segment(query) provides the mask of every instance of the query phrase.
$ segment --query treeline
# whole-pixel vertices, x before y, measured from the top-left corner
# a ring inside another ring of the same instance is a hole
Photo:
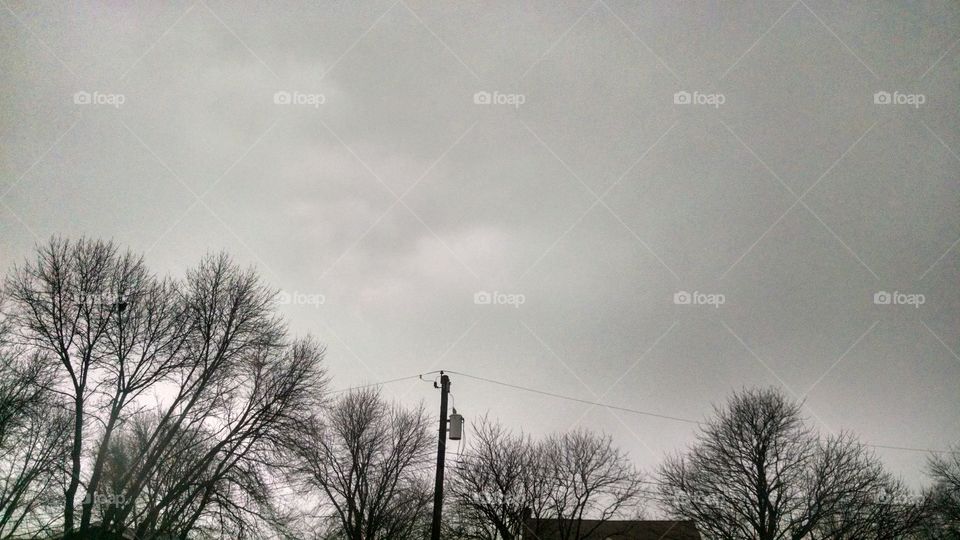
[[[641,516],[695,521],[704,538],[724,540],[813,540],[960,539],[960,450],[930,458],[927,469],[932,486],[916,494],[886,470],[874,453],[851,433],[821,435],[802,417],[801,406],[774,389],[749,389],[734,393],[700,428],[693,446],[668,458],[647,477],[635,472],[607,438],[581,431],[535,440],[486,421],[471,434],[470,448],[454,478],[450,538],[493,540],[517,539],[521,530],[537,531],[543,519],[559,519],[559,531],[551,524],[551,538],[575,540],[587,537],[591,532],[584,519],[629,519]]]
[[[179,280],[150,273],[140,257],[102,241],[53,239],[5,277],[0,301],[0,538],[320,538],[358,540],[429,538],[436,420],[422,406],[411,408],[387,401],[376,388],[331,392],[322,346],[309,338],[293,338],[275,310],[276,291],[223,255],[206,257]],[[694,446],[667,458],[656,471],[640,472],[608,436],[578,429],[537,439],[484,418],[473,422],[465,449],[448,464],[443,539],[509,540],[548,521],[563,540],[585,539],[600,520],[641,518],[692,519],[709,539],[960,539],[960,452],[929,457],[930,488],[913,494],[851,433],[821,435],[806,422],[798,405],[772,389],[748,389],[732,395],[700,428]]]

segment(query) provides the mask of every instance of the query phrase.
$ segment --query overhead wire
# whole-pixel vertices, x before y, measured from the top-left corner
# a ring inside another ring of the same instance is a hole
[[[673,416],[603,403],[556,393],[523,386],[465,373],[453,371],[447,371],[447,373],[455,374],[466,377],[498,385],[535,393],[561,399],[627,412],[670,420],[693,424],[702,425],[700,421]]]
[[[609,404],[597,401],[552,392],[458,371],[448,370],[442,370],[444,373],[457,375],[471,379],[513,389],[537,394],[564,400],[635,414],[701,426],[706,423],[698,420]],[[871,448],[936,454],[947,454],[960,455],[960,451],[867,443],[863,444]],[[441,370],[437,370],[404,377],[335,391],[336,393],[417,378],[429,382],[422,376],[441,372]],[[463,455],[462,451],[457,454]]]
[[[337,394],[350,391],[388,384],[401,381],[419,378],[423,381],[422,376],[434,373],[439,373],[439,371],[431,371],[429,372],[421,373],[414,375],[386,380],[367,384],[354,386],[335,390],[328,392],[331,394]]]

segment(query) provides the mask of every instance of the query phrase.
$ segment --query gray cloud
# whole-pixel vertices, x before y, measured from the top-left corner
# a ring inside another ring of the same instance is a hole
[[[960,440],[956,386],[960,376],[960,297],[957,292],[960,223],[957,4],[885,5],[866,11],[841,3],[803,0],[730,5],[604,2],[478,3],[389,2],[246,5],[219,2],[67,7],[57,3],[9,2],[1,20],[0,263],[6,268],[28,256],[35,242],[52,234],[108,236],[141,251],[158,270],[179,274],[207,251],[227,249],[285,291],[324,296],[324,304],[283,306],[293,328],[325,340],[337,386],[404,376],[442,367],[612,404],[697,419],[736,388],[759,384],[781,385],[807,401],[809,415],[825,430],[852,429],[872,444],[940,448]],[[693,440],[691,425],[584,406],[453,376],[457,409],[473,418],[486,411],[532,433],[566,429],[574,421],[611,432],[644,468]],[[886,463],[916,486],[925,454],[878,449]],[[874,304],[876,291],[925,294],[921,307]],[[673,304],[677,291],[724,294],[721,307]],[[474,304],[478,290],[525,295],[521,306]],[[411,401],[435,398],[427,383],[389,385],[389,392]],[[76,91],[122,94],[122,106],[74,104]],[[877,91],[925,95],[923,106],[874,104]],[[276,91],[323,94],[322,105],[277,105]],[[522,96],[522,106],[473,103],[480,91]],[[679,91],[722,97],[720,106],[673,103]]]

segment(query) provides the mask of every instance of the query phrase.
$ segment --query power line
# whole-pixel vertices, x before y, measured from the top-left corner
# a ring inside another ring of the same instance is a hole
[[[439,373],[439,371],[432,371],[404,377],[403,377],[356,386],[335,390],[328,393],[333,394],[337,394],[350,391],[376,386],[413,379],[422,378],[422,376],[435,373]]]
[[[897,446],[863,443],[867,446],[883,449],[887,449],[908,451],[929,453],[942,454],[949,454],[960,455],[960,451],[945,450],[941,450],[924,448],[920,448]]]
[[[608,404],[593,401],[522,386],[487,378],[454,371],[447,371],[447,373],[455,374],[474,379],[494,384],[530,392],[566,400],[637,414],[665,419],[699,425],[703,423],[695,420],[661,414]]]
[[[589,400],[509,383],[502,381],[451,370],[445,370],[446,373],[454,374],[476,380],[514,389],[599,407],[680,422],[696,425],[704,425],[704,422],[687,418],[667,415],[604,403]],[[862,443],[866,446],[874,448],[924,453],[960,455],[959,451],[900,446]],[[406,380],[421,378],[425,375],[440,373],[437,370],[399,378],[333,391],[334,394],[356,389],[364,388]]]
[[[704,423],[696,420],[660,414],[607,404],[541,390],[469,374],[448,370],[447,373],[456,374],[461,376],[515,389],[581,403],[603,407],[616,410],[698,425],[704,425]],[[863,443],[867,447],[926,453],[960,455],[958,451],[886,445]]]

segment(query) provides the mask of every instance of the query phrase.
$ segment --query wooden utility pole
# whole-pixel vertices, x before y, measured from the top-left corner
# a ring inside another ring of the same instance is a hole
[[[438,449],[435,482],[435,488],[431,536],[431,540],[440,540],[440,534],[443,498],[443,489],[445,458],[445,453],[447,433],[447,418],[448,396],[450,388],[450,378],[441,371],[440,376],[441,401],[440,410]]]

